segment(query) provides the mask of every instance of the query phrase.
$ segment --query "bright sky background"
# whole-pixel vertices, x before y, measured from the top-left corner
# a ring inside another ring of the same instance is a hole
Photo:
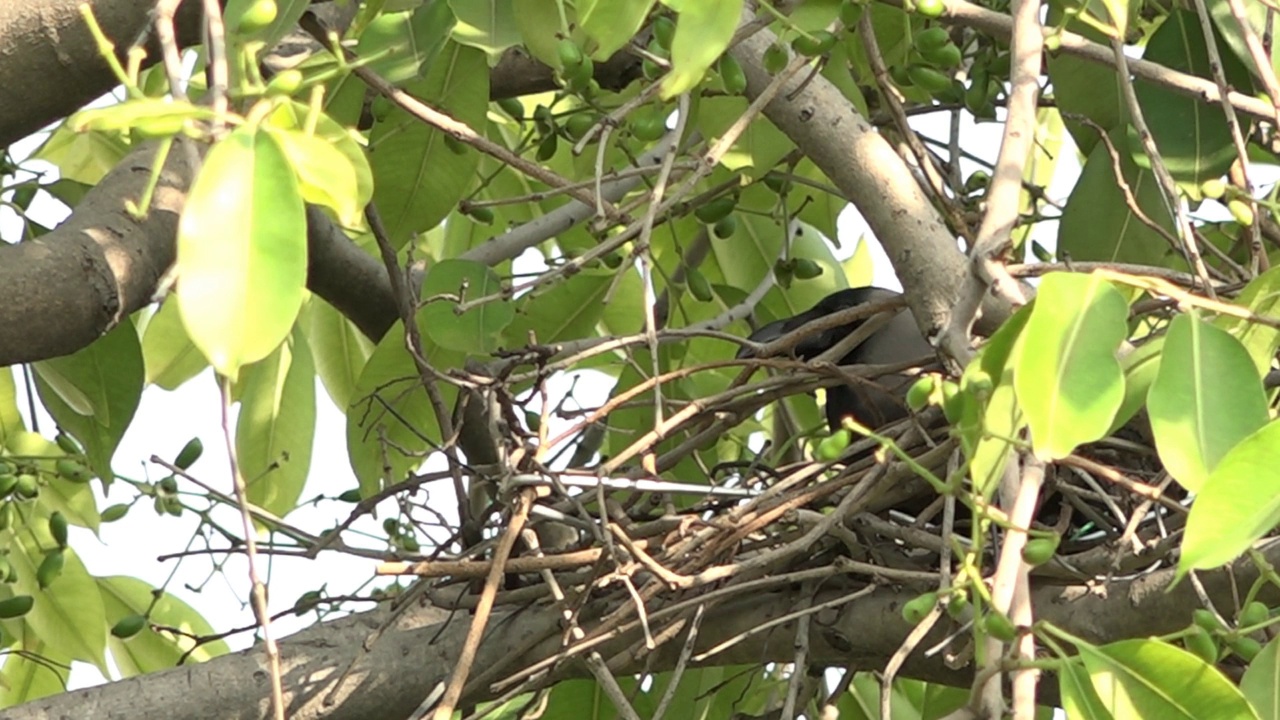
[[[206,554],[158,563],[159,554],[180,552],[192,538],[198,522],[190,512],[179,518],[157,516],[145,498],[122,521],[102,526],[99,538],[84,529],[72,528],[71,543],[93,575],[130,574],[162,587],[195,607],[218,631],[251,625],[246,564],[242,555]],[[153,387],[145,391],[138,411],[115,456],[115,471],[136,479],[163,477],[164,471],[146,462],[153,453],[171,460],[193,435],[203,439],[205,454],[190,470],[193,475],[229,494],[232,490],[221,427],[218,394],[212,373],[208,371],[172,393]],[[289,608],[301,594],[325,584],[332,595],[353,591],[371,576],[375,561],[349,558],[330,551],[315,562],[296,559],[260,558],[269,568],[272,613]],[[354,486],[345,448],[345,419],[317,381],[317,431],[309,481],[301,497],[305,500],[323,494],[331,497]],[[343,519],[352,506],[327,500],[316,506],[305,505],[286,518],[294,525],[315,533]],[[964,148],[994,160],[1002,127],[992,122],[974,126],[965,119]],[[857,212],[849,209],[840,218],[841,258],[851,254],[866,228]],[[1069,139],[1050,196],[1062,202],[1079,167]],[[48,227],[65,218],[66,210],[46,197],[32,205],[31,216]],[[916,119],[916,127],[932,138],[946,139],[949,115],[937,113]],[[872,241],[877,285],[900,289],[881,247]],[[18,221],[12,210],[0,207],[0,239],[11,242],[20,235]],[[314,615],[296,618],[290,615],[272,625],[277,638],[313,623]],[[72,675],[73,688],[102,681],[94,668],[77,662]],[[114,484],[111,497],[100,499],[99,508],[131,498],[132,490],[123,483]],[[14,158],[25,158],[44,140],[43,133],[13,146]],[[1057,222],[1043,224],[1036,237],[1051,248]],[[238,514],[227,510],[216,516],[230,528],[240,529]],[[244,633],[227,639],[235,650],[250,645],[253,634]],[[427,489],[442,494],[445,507],[453,504],[452,490],[439,483]],[[54,424],[40,409],[39,430],[50,438],[54,432]],[[57,172],[45,163],[31,163],[26,169],[53,172],[47,180],[52,182]],[[182,491],[200,491],[179,479]],[[15,373],[20,393],[23,386],[22,373]],[[965,176],[977,166],[966,162]],[[26,416],[25,396],[19,400]]]

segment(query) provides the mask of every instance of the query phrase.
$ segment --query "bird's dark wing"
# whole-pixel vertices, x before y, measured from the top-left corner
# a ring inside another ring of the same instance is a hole
[[[868,427],[878,427],[906,416],[907,412],[902,399],[912,379],[903,376],[884,376],[875,382],[833,387],[827,390],[826,416],[832,430],[838,429],[845,417],[852,417]],[[934,351],[920,332],[908,310],[902,308],[889,322],[841,359],[840,364],[890,364],[927,356]],[[880,302],[899,297],[899,293],[875,287],[862,287],[843,290],[829,295],[806,312],[762,326],[748,338],[760,343],[773,341],[815,319],[867,303]],[[854,322],[814,334],[796,345],[794,355],[807,360],[817,356],[834,346],[858,328],[863,320]],[[738,358],[751,357],[753,352],[744,347],[738,354]]]

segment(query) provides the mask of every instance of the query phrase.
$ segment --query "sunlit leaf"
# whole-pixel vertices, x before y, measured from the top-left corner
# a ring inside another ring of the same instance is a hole
[[[339,408],[346,408],[353,398],[355,387],[366,362],[373,351],[374,346],[352,323],[326,302],[314,298],[304,313],[308,339],[317,372],[334,404]]]
[[[215,631],[205,619],[190,606],[170,593],[162,593],[157,602],[154,595],[155,588],[136,578],[124,576],[110,576],[96,579],[108,621],[111,626],[129,615],[149,615],[148,624],[139,634],[124,640],[109,636],[108,643],[115,663],[125,678],[175,667],[180,663],[202,662],[230,651],[225,641],[220,639],[198,644],[194,638],[211,636]],[[182,634],[155,632],[151,624],[178,629]]]
[[[705,73],[726,49],[741,17],[743,2],[739,0],[719,0],[713,3],[702,0],[662,0],[678,14],[675,35],[672,42],[671,55],[672,69],[662,81],[662,96],[668,99],[691,89],[701,81]]]
[[[1188,520],[1179,565],[1180,571],[1217,567],[1239,556],[1258,539],[1280,524],[1280,480],[1275,473],[1280,464],[1280,421],[1273,421],[1234,445],[1216,465],[1198,492]]]
[[[1248,354],[1236,339],[1224,331],[1189,315],[1180,315],[1173,320],[1166,336],[1159,371],[1149,393],[1148,408],[1157,450],[1169,473],[1189,490],[1198,491],[1223,456],[1242,439],[1264,425],[1268,419],[1266,400],[1258,373]]]
[[[1102,704],[1117,718],[1235,718],[1248,719],[1256,716],[1237,687],[1215,668],[1189,652],[1155,639],[1123,640],[1103,646],[1083,645],[1079,647],[1080,655]]]
[[[491,56],[496,57],[504,50],[520,41],[519,31],[515,24],[515,12],[512,0],[488,0],[481,2],[474,0],[449,0],[448,5],[453,11],[456,21],[452,31],[452,37],[456,42],[482,50]]]
[[[146,383],[157,385],[167,390],[173,390],[198,374],[208,366],[207,360],[192,341],[183,324],[178,306],[179,300],[177,294],[169,296],[150,319],[143,334],[142,350],[146,368]]]
[[[1100,438],[1109,427],[1124,397],[1124,378],[1115,352],[1127,333],[1127,305],[1122,295],[1108,282],[1095,275],[1055,273],[1043,277],[1035,303],[1021,338],[1021,350],[1016,354],[1014,376],[1018,400],[1026,414],[1036,454],[1046,459],[1064,458],[1080,444]]]
[[[188,197],[179,226],[178,259],[180,311],[191,338],[220,373],[233,378],[241,366],[264,358],[286,337],[300,309],[305,290],[307,248],[304,208],[293,169],[272,133],[244,125],[211,148]]]

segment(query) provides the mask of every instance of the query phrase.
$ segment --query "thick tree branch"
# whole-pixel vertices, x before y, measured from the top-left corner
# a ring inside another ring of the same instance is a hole
[[[427,608],[412,611],[362,653],[362,645],[386,617],[385,611],[372,611],[315,626],[281,642],[289,716],[296,719],[335,718],[358,720],[405,717],[448,677],[470,622],[464,614],[449,619],[443,610]],[[253,648],[202,663],[42,699],[7,711],[12,720],[51,717],[261,717],[268,703],[267,684],[260,682],[262,653]],[[1169,591],[1174,571],[1168,568],[1137,579],[1110,582],[1103,593],[1092,587],[1048,585],[1032,590],[1036,617],[1093,642],[1166,634],[1185,626],[1189,610],[1200,605],[1195,592],[1186,581]],[[810,660],[814,665],[880,669],[898,648],[911,627],[902,619],[900,608],[919,591],[883,585],[841,607],[824,612],[810,626]],[[702,652],[735,638],[739,640],[708,660],[715,665],[786,662],[794,655],[795,622],[758,632],[763,623],[791,612],[809,600],[799,586],[744,594],[720,605],[702,621],[695,649]],[[477,667],[500,668],[492,677],[500,679],[557,654],[562,650],[559,610],[551,605],[495,614],[477,657]],[[629,656],[625,651],[642,638],[638,629],[595,646],[602,656],[618,661],[617,674],[671,670],[680,657],[680,642],[666,643],[650,655]],[[1200,575],[1213,603],[1231,606],[1234,588],[1246,588],[1259,576],[1255,565],[1242,559],[1228,572],[1221,570]],[[972,670],[947,668],[941,652],[925,659],[918,651],[905,661],[905,676],[963,686],[971,680]],[[606,604],[594,603],[581,617],[603,617],[631,599],[624,595]],[[561,662],[552,677],[556,680],[589,675],[581,663]],[[464,694],[463,704],[494,699],[498,693],[488,684]],[[814,606],[856,591],[852,585],[848,590],[829,589],[811,600]],[[919,646],[930,647],[955,629],[942,623]],[[1280,542],[1262,550],[1270,563],[1280,562]],[[334,681],[354,659],[356,663],[341,688],[333,688]],[[649,614],[655,622],[664,619],[656,605]],[[1042,682],[1042,702],[1054,692]]]

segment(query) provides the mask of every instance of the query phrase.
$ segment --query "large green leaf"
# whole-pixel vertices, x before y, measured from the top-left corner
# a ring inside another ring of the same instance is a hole
[[[339,408],[347,408],[353,398],[357,382],[374,346],[348,319],[326,302],[314,297],[303,314],[309,343],[317,372],[334,404]]]
[[[336,138],[318,133],[308,133],[301,130],[283,130],[274,134],[298,175],[300,192],[304,200],[333,210],[340,222],[348,226],[358,225],[373,192],[372,175],[365,154],[345,132]]]
[[[1240,340],[1253,360],[1260,374],[1264,374],[1270,370],[1276,351],[1280,346],[1280,331],[1273,327],[1245,319],[1222,315],[1214,322],[1217,326],[1227,330]],[[1235,303],[1246,307],[1257,315],[1274,319],[1280,317],[1280,267],[1273,267],[1250,281],[1237,297]]]
[[[991,497],[998,485],[1008,461],[1017,449],[1014,441],[1027,424],[1014,389],[1014,365],[1012,361],[1024,328],[1031,313],[1031,305],[1017,312],[996,331],[965,370],[961,380],[961,390],[971,399],[962,405],[961,418],[956,424],[962,446],[969,460],[969,471],[975,490],[984,497]],[[991,383],[990,395],[984,406],[978,402],[978,388]]]
[[[1195,183],[1222,175],[1237,156],[1222,108],[1140,79],[1134,88],[1156,145],[1169,171],[1177,180]],[[1174,10],[1149,40],[1143,58],[1174,70],[1209,79],[1212,75],[1204,36],[1195,12],[1191,10]],[[1237,88],[1248,88],[1248,74],[1232,54],[1222,54],[1223,69],[1232,85]],[[1143,155],[1136,155],[1139,165],[1149,161]]]
[[[1114,174],[1112,158],[1105,143],[1099,142],[1092,150],[1062,212],[1058,243],[1058,254],[1078,260],[1124,262],[1178,268],[1183,264],[1164,237],[1140,221],[1130,208]],[[1126,149],[1127,141],[1123,132],[1117,130],[1110,134],[1119,157],[1123,179],[1136,199],[1137,206],[1149,218],[1172,234],[1173,224],[1153,174],[1136,166]]]
[[[1249,663],[1240,682],[1241,691],[1263,720],[1280,720],[1280,639],[1272,639],[1254,659]]]
[[[577,7],[580,27],[596,43],[591,55],[598,60],[605,60],[624,46],[640,28],[656,0],[579,0]]]
[[[1032,432],[1032,441],[1037,455],[1047,460],[1068,456],[1077,446],[1104,436],[1124,396],[1124,379],[1116,353],[1126,334],[1127,306],[1123,296],[1108,282],[1095,275],[1052,273],[1043,278],[1015,358],[1014,380],[1018,398]]]
[[[128,152],[128,147],[117,133],[97,131],[78,132],[72,131],[65,122],[58,127],[32,155],[32,159],[44,160],[57,166],[62,179],[95,186]]]
[[[1207,0],[1206,5],[1216,27],[1237,60],[1241,61],[1253,74],[1258,75],[1253,58],[1246,46],[1242,30],[1233,14],[1228,0]],[[1280,31],[1280,15],[1270,10],[1266,2],[1244,2],[1245,14],[1251,28],[1259,39],[1276,36]],[[1273,52],[1270,57],[1274,72],[1280,73],[1280,56]]]
[[[1181,571],[1216,567],[1234,559],[1280,523],[1280,482],[1275,469],[1280,466],[1280,422],[1272,422],[1237,443],[1215,466],[1204,485],[1199,489],[1188,520],[1179,565]]]
[[[167,390],[173,390],[198,374],[208,366],[208,362],[192,341],[182,321],[178,306],[179,300],[177,294],[169,296],[148,321],[142,337],[142,351],[146,370],[145,381],[147,385],[154,384]]]
[[[250,502],[282,518],[295,507],[308,476],[316,421],[315,374],[310,351],[303,333],[295,328],[290,338],[265,359],[246,368],[242,380],[241,402],[235,436],[237,456]]]
[[[28,632],[47,644],[58,654],[94,664],[104,675],[108,674],[105,656],[107,629],[104,608],[94,580],[87,572],[77,554],[70,548],[63,551],[64,565],[60,574],[44,589],[39,588],[36,573],[47,552],[57,547],[47,530],[47,519],[33,518],[19,535],[10,530],[0,537],[0,543],[10,548],[8,558],[17,573],[17,579],[12,583],[0,586],[0,599],[10,595],[31,595],[34,599],[32,610],[23,617],[0,621],[7,635],[21,637]]]
[[[57,651],[39,638],[30,638],[17,647],[27,652],[7,652],[0,674],[5,682],[0,684],[0,708],[11,707],[52,695],[67,692],[71,659],[67,654]]]
[[[300,309],[305,291],[307,247],[304,207],[293,170],[272,131],[244,125],[211,148],[188,197],[179,226],[177,251],[179,309],[192,340],[219,373],[234,378],[241,366],[265,358],[287,336]]]
[[[363,369],[350,406],[347,411],[347,442],[349,457],[363,495],[367,497],[379,491],[385,483],[401,482],[407,472],[421,465],[429,451],[441,442],[440,427],[414,361],[406,349],[404,327],[398,322],[380,341]],[[442,350],[428,340],[420,320],[419,333],[423,339],[422,356],[438,370],[461,366],[463,358],[460,354]],[[453,383],[437,382],[447,412],[452,410],[457,393]]]
[[[25,430],[25,424],[17,405],[17,393],[12,368],[0,368],[0,451],[9,450],[9,445],[14,434]]]
[[[1199,491],[1219,461],[1233,447],[1268,421],[1266,399],[1258,373],[1248,354],[1236,339],[1226,332],[1190,315],[1180,315],[1173,320],[1166,336],[1159,371],[1148,396],[1148,409],[1157,449],[1166,468],[1180,484],[1192,491]]]
[[[504,50],[520,42],[520,34],[515,22],[515,12],[512,0],[449,0],[448,4],[457,19],[451,34],[456,42],[480,49],[496,59]]]
[[[212,636],[215,629],[189,605],[171,594],[163,592],[155,601],[155,588],[136,578],[125,576],[110,576],[96,579],[108,621],[113,626],[123,618],[135,615],[147,615],[149,622],[137,635],[127,639],[109,637],[108,641],[114,662],[124,676],[129,677],[176,667],[181,663],[201,662],[230,652],[227,642],[221,639],[197,644],[194,638]],[[176,629],[184,634],[157,632],[151,629],[152,624]]]
[[[1079,647],[1080,655],[1102,704],[1117,718],[1161,718],[1165,720],[1194,719],[1249,719],[1257,717],[1237,687],[1215,668],[1189,652],[1155,639],[1123,640],[1099,647],[1083,644]]]
[[[431,340],[445,349],[474,353],[488,353],[497,348],[500,334],[514,318],[513,305],[506,299],[489,300],[459,314],[457,299],[468,302],[500,293],[501,285],[496,274],[482,263],[465,260],[443,260],[430,268],[424,277],[421,294],[423,305],[418,312],[419,320]]]
[[[74,436],[83,446],[93,471],[107,483],[113,478],[111,463],[112,457],[138,406],[144,381],[143,359],[139,340],[131,321],[125,321],[89,346],[70,355],[34,363],[37,390],[46,408],[62,430]]]
[[[1117,73],[1111,68],[1065,53],[1048,53],[1045,69],[1051,83],[1056,106],[1061,113],[1084,116],[1102,128],[1104,132],[1109,132],[1120,126],[1126,116]],[[1067,116],[1065,124],[1081,152],[1087,156],[1091,155],[1100,141],[1097,131]],[[1076,18],[1065,23],[1065,29],[1080,34],[1094,42],[1107,43],[1105,35],[1099,30]],[[1047,19],[1048,24],[1056,27],[1063,23],[1062,4],[1052,2]]]
[[[727,48],[741,17],[743,0],[718,0],[712,3],[701,0],[663,0],[663,3],[678,13],[676,28],[671,50],[672,69],[662,80],[662,96],[668,99],[691,89],[701,81],[705,73]]]
[[[1058,675],[1063,707],[1068,717],[1074,720],[1111,720],[1112,715],[1094,690],[1083,664],[1079,658],[1072,658],[1063,662],[1059,669]]]
[[[429,230],[445,218],[472,184],[478,158],[474,150],[450,147],[444,134],[398,108],[392,108],[385,121],[375,123],[370,139],[371,164],[375,181],[374,197],[390,237],[398,248],[414,234]],[[424,77],[405,88],[408,92],[442,110],[479,133],[484,134],[488,101],[488,69],[482,51],[448,42]]]
[[[505,345],[510,348],[524,346],[529,340],[529,332],[533,333],[538,343],[547,344],[572,339],[595,336],[596,327],[606,308],[605,301],[613,284],[614,275],[610,272],[584,271],[549,289],[532,296],[526,295],[518,301],[516,316],[504,333]]]

